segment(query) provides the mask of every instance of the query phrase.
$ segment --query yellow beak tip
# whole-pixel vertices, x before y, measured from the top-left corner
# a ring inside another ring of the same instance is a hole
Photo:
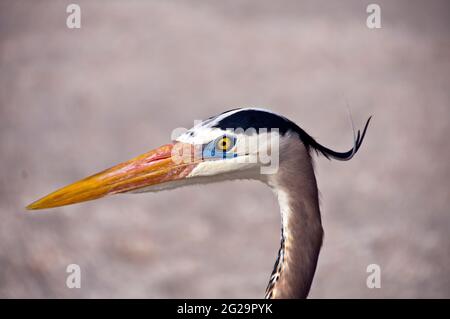
[[[26,210],[36,210],[46,208],[41,206],[41,204],[40,206],[38,202],[34,202],[26,206]]]
[[[43,197],[45,198],[42,198],[33,202],[25,207],[27,211],[28,210],[39,210],[46,209],[58,206],[62,206],[60,205],[55,205],[55,203],[47,198],[48,197]]]

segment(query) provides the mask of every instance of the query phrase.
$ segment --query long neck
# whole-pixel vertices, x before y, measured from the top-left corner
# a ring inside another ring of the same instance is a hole
[[[290,160],[280,161],[279,171],[270,184],[277,195],[281,212],[282,225],[281,234],[281,245],[271,278],[266,291],[266,298],[306,298],[310,289],[322,243],[323,233],[319,207],[317,186],[312,163],[307,151],[295,152],[295,156],[291,156]]]

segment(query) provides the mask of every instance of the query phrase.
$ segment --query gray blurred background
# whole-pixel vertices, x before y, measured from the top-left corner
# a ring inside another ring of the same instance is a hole
[[[368,1],[77,1],[82,11],[82,29],[66,28],[66,1],[0,1],[0,297],[59,298],[108,297],[167,298],[231,297],[262,298],[279,246],[279,216],[277,203],[270,190],[260,183],[243,181],[186,188],[154,194],[122,195],[82,204],[33,213],[26,212],[24,206],[59,187],[168,142],[173,128],[193,126],[193,122],[235,107],[257,106],[271,109],[292,119],[325,145],[344,151],[351,146],[352,136],[347,111],[347,103],[359,128],[370,114],[375,116],[359,154],[349,162],[328,161],[322,157],[316,160],[325,238],[310,298],[450,297],[450,195],[449,126],[450,104],[450,4],[446,1],[376,1],[382,8],[382,29],[366,28]],[[66,265],[73,263],[80,265],[82,272],[81,289],[66,289]],[[380,290],[366,288],[366,265],[379,263],[382,273]],[[223,205],[224,196],[232,200]]]

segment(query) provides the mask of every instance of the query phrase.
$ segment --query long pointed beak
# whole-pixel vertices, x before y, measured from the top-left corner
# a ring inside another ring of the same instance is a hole
[[[74,183],[64,187],[34,202],[25,208],[32,210],[51,208],[97,199],[108,195],[133,191],[155,185],[185,178],[199,162],[192,161],[187,163],[176,161],[172,158],[173,149],[176,144],[167,144],[144,154]]]

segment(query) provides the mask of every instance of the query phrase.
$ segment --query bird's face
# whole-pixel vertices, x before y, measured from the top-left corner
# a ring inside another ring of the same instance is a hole
[[[171,143],[157,148],[137,157],[62,188],[29,205],[27,209],[40,209],[56,207],[100,198],[109,195],[121,193],[157,191],[197,183],[207,183],[233,179],[256,179],[271,184],[271,177],[276,177],[282,153],[284,160],[295,157],[291,154],[300,153],[307,154],[307,149],[302,145],[307,145],[323,155],[341,160],[348,160],[355,154],[362,142],[370,120],[366,124],[362,133],[355,135],[354,147],[349,151],[341,153],[329,149],[319,144],[294,123],[282,116],[266,110],[251,108],[243,108],[231,110],[210,118],[198,124]]]
[[[127,161],[64,187],[29,205],[27,209],[43,209],[57,207],[97,199],[108,195],[133,192],[148,192],[174,188],[181,186],[198,183],[205,183],[233,179],[264,179],[264,175],[260,171],[260,167],[268,164],[262,160],[260,154],[268,154],[274,148],[274,144],[270,142],[278,135],[274,133],[262,134],[225,130],[202,125],[198,125],[177,138],[174,142],[167,144]]]

